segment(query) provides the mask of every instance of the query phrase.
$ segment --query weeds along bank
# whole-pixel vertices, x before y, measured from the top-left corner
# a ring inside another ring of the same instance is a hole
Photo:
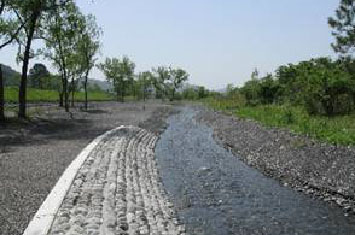
[[[218,110],[227,111],[242,118],[251,118],[268,126],[277,127],[285,127],[297,133],[304,134],[317,139],[340,145],[355,145],[355,61],[350,59],[334,61],[328,58],[317,58],[295,64],[291,64],[284,66],[280,66],[276,71],[274,75],[270,74],[264,77],[260,77],[257,70],[252,73],[251,80],[245,83],[243,87],[235,88],[231,86],[227,87],[227,94],[223,95],[215,95],[205,101],[211,107]]]
[[[262,124],[267,127],[271,127],[286,128],[297,134],[303,134],[321,141],[328,142],[337,145],[355,145],[355,113],[331,117],[316,115],[311,115],[301,106],[277,105],[242,106],[237,108],[232,100],[220,100],[210,99],[205,101],[208,105],[210,107],[216,110],[223,111],[244,119],[252,119]]]

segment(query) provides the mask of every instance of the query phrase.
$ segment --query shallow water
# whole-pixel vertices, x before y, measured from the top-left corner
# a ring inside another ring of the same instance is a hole
[[[178,215],[186,225],[187,234],[223,235],[228,234],[320,234],[355,234],[355,217],[344,217],[341,209],[310,197],[281,186],[277,181],[264,176],[259,172],[246,165],[230,152],[217,144],[213,138],[213,130],[206,126],[195,121],[195,116],[198,112],[189,107],[183,107],[180,113],[171,116],[168,120],[169,127],[162,135],[156,146],[156,154],[160,172],[164,186],[177,208]]]

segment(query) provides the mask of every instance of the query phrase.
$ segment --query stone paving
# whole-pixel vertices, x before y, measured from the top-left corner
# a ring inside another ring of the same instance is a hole
[[[172,235],[185,234],[185,226],[179,222],[175,215],[175,210],[164,191],[158,171],[155,158],[154,149],[158,136],[140,128],[130,127],[117,130],[104,138],[92,151],[77,174],[54,220],[49,234],[83,234],[98,235],[102,234],[109,235],[140,234],[161,234]]]

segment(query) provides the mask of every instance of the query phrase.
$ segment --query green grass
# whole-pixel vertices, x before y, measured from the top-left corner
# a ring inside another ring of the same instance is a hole
[[[287,128],[296,133],[305,134],[316,139],[340,145],[355,145],[355,114],[331,117],[317,116],[310,116],[302,107],[269,105],[252,106],[254,107],[239,105],[235,105],[233,101],[225,99],[219,101],[209,99],[206,103],[211,107],[223,111],[231,113],[242,118],[249,118],[259,122],[267,126],[272,127]]]
[[[53,90],[42,90],[38,89],[28,88],[27,91],[27,100],[30,102],[37,102],[41,101],[46,102],[52,102],[57,101],[59,100],[59,96],[57,91]],[[105,101],[114,100],[114,95],[102,92],[88,92],[88,99],[91,101]],[[18,100],[18,88],[12,87],[10,87],[5,89],[5,97],[6,101],[11,102],[17,102]],[[85,99],[85,93],[83,92],[80,92],[76,93],[75,98],[78,101],[84,101]]]

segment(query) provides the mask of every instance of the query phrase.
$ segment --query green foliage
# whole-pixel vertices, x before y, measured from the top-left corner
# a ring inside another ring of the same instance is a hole
[[[246,104],[250,106],[273,104],[291,103],[293,105],[300,105],[305,107],[309,114],[318,114],[330,116],[337,114],[343,114],[351,112],[354,108],[355,102],[355,81],[353,72],[354,68],[352,62],[339,60],[335,62],[328,58],[318,58],[307,61],[303,61],[297,64],[290,64],[286,66],[280,66],[276,72],[275,78],[271,74],[259,79],[253,75],[251,80],[245,83],[244,87],[240,88],[240,93],[244,95],[246,100]]]
[[[115,58],[106,58],[105,63],[102,63],[98,65],[99,69],[104,72],[105,75],[107,80],[108,81],[112,83],[115,89],[117,100],[119,99],[119,96],[121,96],[121,101],[123,101],[124,97],[126,94],[125,90],[128,84],[126,83],[131,83],[133,88],[134,87],[133,82],[134,84],[134,72],[135,64],[127,57],[123,57],[123,59],[122,60]]]
[[[169,68],[170,78],[171,84],[172,82],[170,89],[170,99],[173,100],[175,99],[175,94],[177,89],[181,87],[182,83],[188,80],[189,74],[184,70],[179,68],[175,69]]]
[[[252,80],[249,81],[245,83],[244,87],[240,89],[240,91],[245,97],[248,105],[254,106],[260,104],[271,104],[277,101],[280,88],[279,82],[272,77],[270,74],[265,77],[261,78],[260,80],[254,76],[252,74]]]
[[[161,99],[159,98],[165,99],[163,98],[169,97],[170,101],[175,99],[176,91],[177,89],[181,88],[182,84],[188,80],[189,74],[184,70],[179,68],[175,69],[174,69],[170,67],[160,66],[157,68],[153,68],[153,72],[152,83],[156,91],[156,98]]]
[[[209,91],[202,86],[199,86],[198,89],[198,99],[204,99],[208,97],[209,93]]]
[[[335,52],[339,53],[343,56],[348,57],[352,57],[355,49],[355,4],[354,0],[341,0],[338,8],[336,11],[336,18],[331,18],[333,17],[328,18],[328,23],[333,30],[332,34],[333,34],[336,40],[336,44],[331,44]]]
[[[160,66],[156,68],[153,68],[153,72],[152,83],[155,89],[157,99],[163,99],[167,96],[168,96],[169,89],[169,85],[168,82],[170,78],[170,73],[169,68],[168,68],[164,66]]]
[[[199,95],[198,90],[197,90],[194,88],[186,88],[182,93],[182,98],[186,100],[195,100],[199,99]]]
[[[29,86],[33,88],[44,89],[50,89],[51,87],[51,80],[50,82],[51,77],[50,74],[45,65],[41,64],[37,63],[39,64],[35,64],[31,70],[30,68],[29,77]]]
[[[337,144],[348,145],[355,145],[355,124],[354,120],[355,116],[354,112],[355,104],[355,61],[349,58],[333,61],[328,58],[317,58],[295,64],[291,64],[284,66],[280,66],[276,72],[275,76],[269,75],[265,77],[259,78],[257,72],[253,72],[251,80],[245,83],[242,88],[231,89],[227,95],[216,95],[212,98],[206,100],[207,104],[213,108],[231,113],[243,118],[251,118],[268,126],[277,127],[286,127],[297,133],[305,134],[315,138]]]
[[[320,58],[302,62],[297,65],[291,65],[288,67],[282,66],[282,72],[279,72],[279,81],[283,88],[283,97],[289,100],[294,104],[303,104],[310,114],[325,114],[329,116],[336,114],[348,113],[354,108],[353,105],[352,97],[355,92],[355,84],[351,74],[347,72],[342,61],[332,61],[327,58]],[[286,78],[281,76],[286,73],[287,74]],[[288,80],[287,78],[292,78]]]
[[[135,84],[136,92],[137,90],[138,99],[142,99],[144,100],[148,98],[152,93],[152,87],[153,75],[151,71],[143,71],[145,72],[141,72],[138,76],[138,80]]]

